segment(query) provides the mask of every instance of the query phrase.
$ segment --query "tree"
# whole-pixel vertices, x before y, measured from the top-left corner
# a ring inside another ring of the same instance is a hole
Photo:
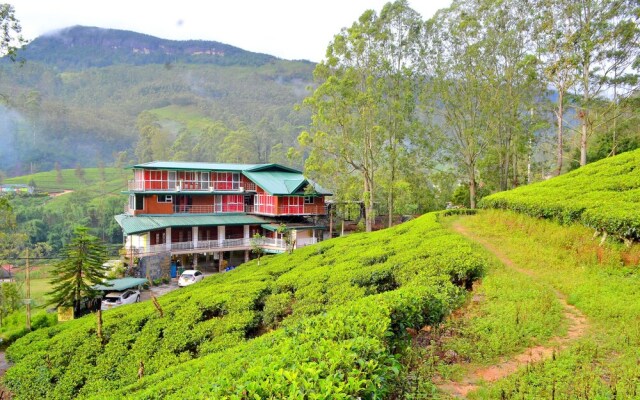
[[[476,208],[477,172],[478,165],[495,139],[496,129],[492,127],[496,89],[493,78],[494,58],[493,49],[484,45],[484,31],[474,4],[467,5],[461,2],[455,2],[450,9],[440,11],[426,24],[425,35],[425,58],[422,64],[426,74],[431,78],[425,88],[425,104],[429,106],[427,110],[433,120],[440,120],[440,125],[446,138],[443,142],[447,159],[463,169],[469,186],[470,208]]]
[[[8,260],[19,256],[20,252],[25,245],[28,236],[18,231],[18,226],[16,222],[16,217],[12,207],[9,201],[6,197],[0,197],[0,262],[4,260]]]
[[[558,175],[562,172],[564,161],[565,117],[568,93],[576,82],[575,72],[576,57],[573,46],[573,38],[576,34],[577,28],[566,11],[566,6],[562,0],[541,0],[534,8],[539,10],[535,18],[534,38],[538,47],[537,51],[540,62],[541,73],[548,85],[556,92],[554,112],[557,132],[556,137],[556,170],[554,174]]]
[[[16,284],[12,282],[3,282],[0,286],[0,325],[2,327],[3,319],[14,311],[19,309],[21,306],[21,297],[20,293]]]
[[[380,36],[376,13],[372,10],[367,10],[349,29],[345,28],[335,36],[333,42],[328,46],[326,60],[317,65],[314,71],[314,77],[320,84],[313,94],[305,99],[303,103],[313,111],[311,130],[301,133],[299,140],[301,145],[311,150],[310,156],[305,163],[305,168],[313,175],[320,167],[316,163],[330,163],[338,174],[357,174],[362,185],[361,198],[365,205],[365,224],[367,232],[371,232],[374,220],[375,184],[375,177],[384,140],[381,130],[380,110],[382,106],[381,91],[384,82],[379,73],[381,69]],[[335,175],[319,177],[320,183],[333,179]],[[340,192],[350,188],[338,188]]]
[[[85,172],[81,164],[79,163],[77,163],[75,167],[74,173],[80,182],[85,182]]]
[[[399,183],[399,170],[403,160],[408,156],[408,148],[415,147],[416,143],[428,143],[428,140],[415,140],[419,133],[423,133],[417,115],[417,102],[420,80],[419,71],[416,67],[420,55],[419,49],[422,27],[422,20],[419,14],[409,7],[406,0],[398,0],[383,7],[378,21],[381,38],[382,65],[381,72],[384,82],[384,99],[381,119],[385,137],[383,156],[382,181],[387,183],[388,226],[392,225],[395,208],[396,187]],[[427,151],[428,146],[417,146],[423,152]],[[412,169],[416,173],[417,166],[413,164]]]
[[[18,56],[17,52],[27,42],[21,35],[22,28],[18,20],[15,16],[15,9],[13,5],[6,3],[0,4],[0,56],[8,56],[12,61],[16,61]]]
[[[51,297],[49,303],[58,306],[72,306],[75,313],[79,313],[84,299],[89,298],[94,298],[98,292],[93,289],[94,285],[102,283],[105,276],[105,270],[101,267],[107,258],[105,246],[95,237],[89,234],[86,227],[76,227],[72,239],[61,251],[62,260],[55,264],[51,274],[55,277],[51,280],[52,290],[47,294]]]
[[[252,253],[256,254],[257,255],[258,263],[258,267],[260,264],[260,259],[264,251],[263,247],[264,243],[264,236],[258,233],[255,233],[250,241],[252,249]]]

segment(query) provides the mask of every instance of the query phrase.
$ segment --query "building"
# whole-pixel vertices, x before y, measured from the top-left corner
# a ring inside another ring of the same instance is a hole
[[[149,275],[149,267],[155,271],[152,275],[159,275],[158,268],[164,270],[171,265],[214,267],[217,271],[248,261],[257,246],[265,252],[281,252],[315,243],[323,238],[326,214],[325,197],[332,194],[313,182],[305,178],[300,171],[276,164],[226,164],[191,162],[172,162],[156,161],[132,166],[133,178],[128,184],[129,201],[125,206],[125,213],[117,216],[116,220],[123,229],[125,250],[131,259],[138,258],[142,269],[139,273]],[[264,238],[253,239],[257,233]]]
[[[2,184],[0,187],[0,194],[20,194],[27,195],[25,194],[31,195],[35,193],[35,188],[29,185],[23,184]]]

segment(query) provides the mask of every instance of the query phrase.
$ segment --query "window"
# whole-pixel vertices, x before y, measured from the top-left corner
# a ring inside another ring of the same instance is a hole
[[[304,199],[304,204],[314,204],[314,198],[310,196],[305,196]]]
[[[173,201],[172,195],[158,195],[157,198],[157,202],[160,203],[172,203]]]

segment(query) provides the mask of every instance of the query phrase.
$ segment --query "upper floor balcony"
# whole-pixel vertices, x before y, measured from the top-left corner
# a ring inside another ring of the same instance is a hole
[[[256,185],[252,182],[225,181],[193,180],[167,180],[169,179],[157,180],[152,179],[138,180],[128,180],[128,190],[138,192],[179,192],[183,191],[196,192],[237,192],[256,191]]]
[[[271,206],[259,205],[225,204],[217,204],[213,205],[173,205],[173,214],[212,214],[243,213],[270,216],[317,215],[327,215],[327,207],[324,205],[314,205],[286,206],[275,207]],[[143,215],[147,212],[143,210],[132,210],[128,202],[124,206],[124,214],[135,215]]]

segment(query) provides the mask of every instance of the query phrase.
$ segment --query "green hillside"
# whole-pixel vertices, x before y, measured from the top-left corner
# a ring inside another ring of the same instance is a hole
[[[8,103],[0,108],[0,170],[9,176],[24,175],[33,163],[38,170],[51,170],[57,161],[63,168],[73,168],[78,163],[86,167],[94,167],[101,161],[108,164],[118,157],[118,152],[127,151],[125,162],[134,159],[134,150],[139,139],[138,117],[145,111],[164,110],[161,127],[168,127],[169,145],[183,133],[180,128],[184,119],[196,114],[204,122],[223,125],[226,133],[243,128],[269,138],[269,145],[285,144],[285,149],[293,145],[302,125],[308,124],[309,114],[292,111],[294,106],[302,101],[312,80],[313,64],[309,62],[280,60],[274,57],[246,52],[220,43],[191,41],[173,42],[131,32],[85,28],[65,30],[61,36],[38,38],[28,45],[24,54],[25,64],[0,62],[0,93],[7,94]],[[222,49],[213,55],[188,56],[165,52],[198,53],[203,49]],[[146,55],[135,52],[141,48],[147,48],[160,53]],[[206,124],[201,122],[196,128],[199,135],[206,129]],[[172,120],[177,129],[170,129]],[[114,50],[117,43],[124,44]]]
[[[26,184],[35,183],[35,186],[38,191],[50,192],[55,193],[70,190],[74,191],[83,190],[98,194],[103,193],[118,193],[126,188],[126,178],[130,176],[126,171],[120,168],[114,168],[106,167],[104,168],[84,168],[80,170],[72,169],[61,169],[59,172],[55,170],[26,175],[6,179],[2,182],[9,184]]]
[[[385,398],[393,389],[394,381],[402,368],[395,354],[401,350],[409,328],[419,328],[439,321],[464,300],[467,287],[484,272],[487,262],[467,240],[442,228],[435,213],[387,230],[338,238],[286,254],[263,258],[259,267],[255,260],[230,272],[209,277],[199,284],[167,294],[159,299],[163,315],[149,302],[127,306],[104,313],[104,338],[102,342],[96,337],[96,318],[92,315],[35,332],[19,340],[6,351],[14,364],[5,375],[5,383],[17,398],[255,398]]]
[[[38,192],[54,195],[16,196],[9,198],[17,220],[20,232],[26,234],[29,246],[45,243],[50,247],[45,255],[55,255],[70,238],[76,225],[88,226],[93,234],[110,244],[111,252],[116,253],[122,242],[122,231],[113,216],[121,213],[127,198],[120,192],[126,189],[126,181],[130,176],[128,171],[118,168],[85,168],[83,169],[62,169],[5,179],[4,183],[34,184]]]
[[[589,164],[579,169],[543,182],[525,186],[509,191],[497,193],[482,199],[480,206],[484,208],[508,209],[536,217],[548,218],[564,223],[578,222],[601,233],[606,233],[622,239],[636,241],[640,240],[640,150],[635,150]]]

